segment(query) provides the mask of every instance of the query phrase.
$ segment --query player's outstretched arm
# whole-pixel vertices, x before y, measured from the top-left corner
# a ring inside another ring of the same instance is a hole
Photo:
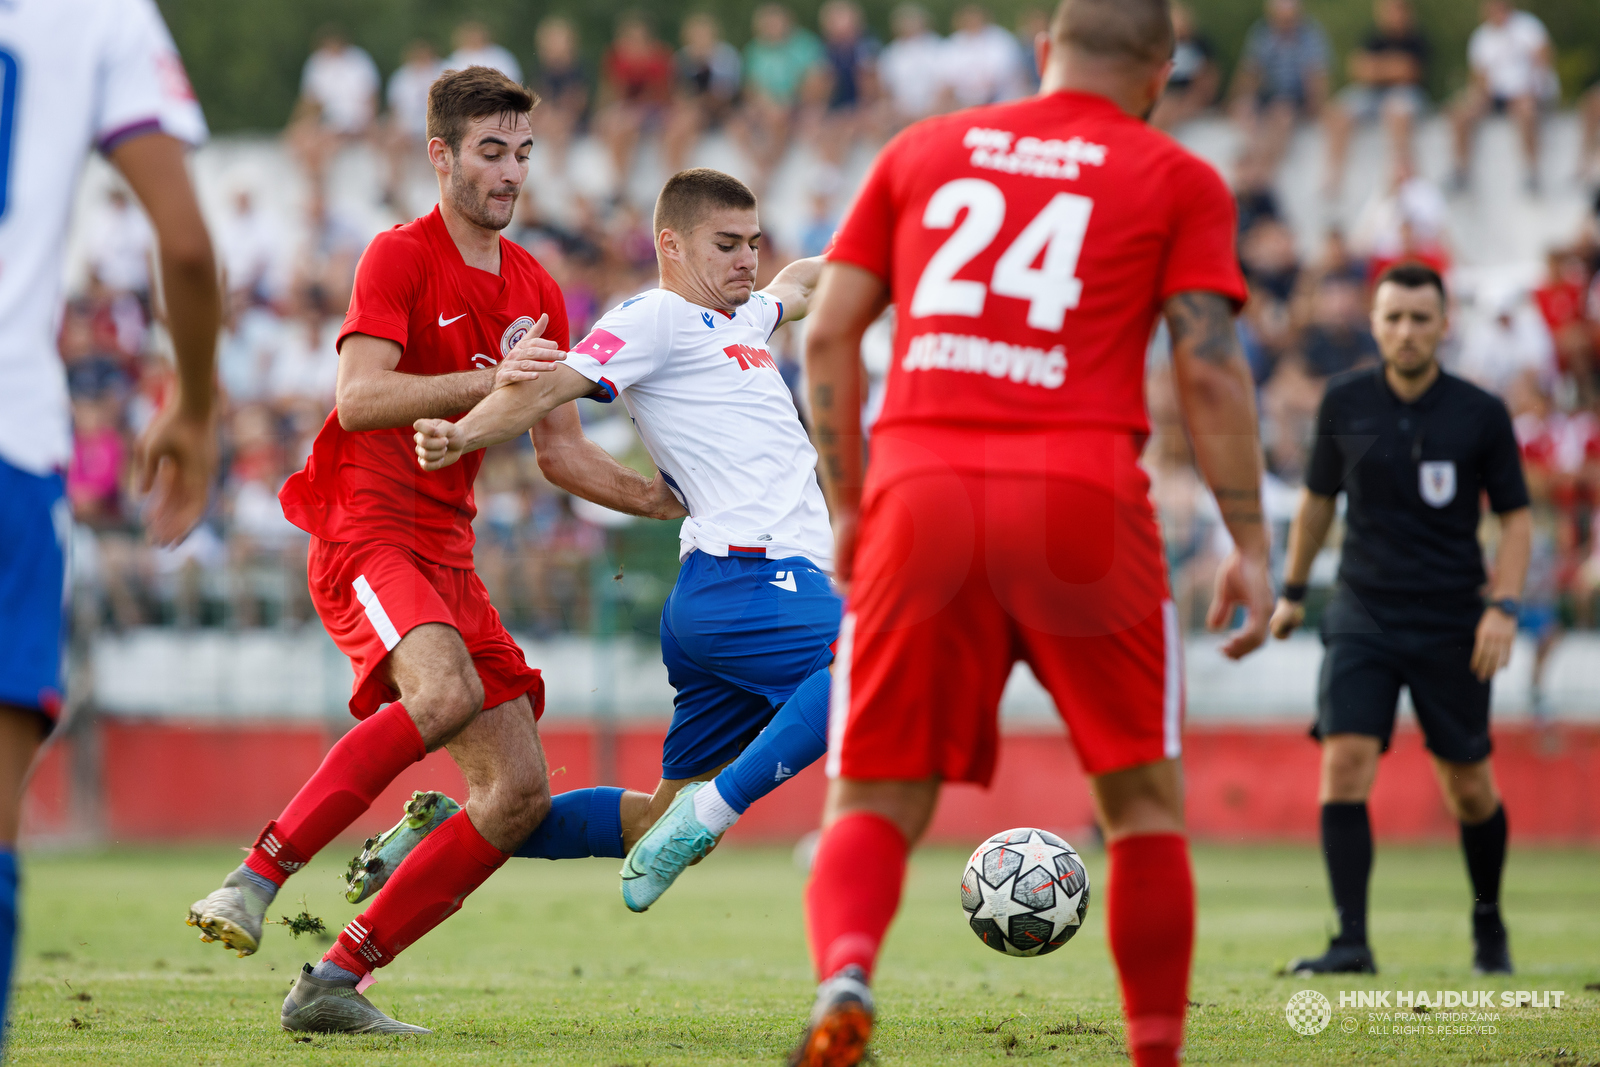
[[[861,338],[887,305],[890,291],[882,278],[860,267],[842,262],[830,262],[822,269],[812,306],[815,315],[806,337],[806,366],[810,387],[812,435],[819,454],[821,483],[828,501],[835,537],[835,577],[842,590],[847,590],[851,574],[864,471],[861,424],[862,395]]]
[[[347,335],[340,346],[336,401],[340,424],[347,431],[361,431],[411,426],[418,419],[446,418],[468,410],[496,389],[516,382],[534,380],[565,356],[556,350],[555,342],[541,337],[549,319],[543,314],[526,335],[498,365],[485,369],[435,375],[413,375],[396,371],[402,355],[401,345],[391,340],[358,333]]]
[[[616,511],[648,518],[667,519],[681,518],[689,514],[659,472],[652,480],[619,462],[597,444],[585,436],[575,405],[568,403],[557,408],[533,427],[531,433],[541,471],[551,483],[575,495]]]
[[[1207,623],[1213,630],[1224,627],[1236,607],[1246,608],[1245,622],[1221,647],[1228,658],[1239,659],[1263,644],[1273,604],[1269,568],[1269,546],[1260,496],[1262,469],[1252,377],[1238,342],[1232,306],[1227,298],[1213,292],[1191,291],[1173,295],[1164,308],[1172,339],[1172,356],[1179,399],[1192,438],[1198,467],[1217,500],[1225,524],[1236,547],[1219,571]]]
[[[806,317],[825,262],[821,256],[793,261],[784,268],[762,292],[781,303],[784,322],[795,321]]]
[[[508,440],[528,431],[553,411],[573,400],[594,394],[598,386],[571,368],[556,362],[551,372],[496,389],[459,420],[454,422],[439,418],[419,418],[413,424],[419,464],[426,470],[433,471],[453,464],[466,453]]]
[[[1312,566],[1325,541],[1335,515],[1335,498],[1315,493],[1308,489],[1302,489],[1299,503],[1289,531],[1284,580],[1285,588],[1304,585],[1308,582]],[[1270,622],[1270,631],[1275,638],[1285,639],[1304,621],[1304,602],[1279,597]]]
[[[217,462],[213,412],[215,393],[215,352],[221,317],[221,296],[213,249],[185,163],[185,144],[167,134],[151,133],[124,142],[111,152],[110,161],[122,173],[147,213],[158,240],[165,324],[173,346],[177,370],[177,391],[142,436],[135,451],[135,473],[142,491],[152,492],[147,520],[148,535],[157,544],[173,544],[188,534],[204,513]]]

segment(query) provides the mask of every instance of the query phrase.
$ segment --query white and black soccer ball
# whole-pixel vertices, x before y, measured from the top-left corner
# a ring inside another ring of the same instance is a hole
[[[974,933],[988,946],[1011,956],[1031,957],[1052,952],[1070,940],[1079,930],[1088,909],[1090,893],[1088,875],[1079,855],[1065,840],[1049,832],[1033,828],[1017,828],[993,836],[981,844],[968,859],[961,886],[962,908]]]

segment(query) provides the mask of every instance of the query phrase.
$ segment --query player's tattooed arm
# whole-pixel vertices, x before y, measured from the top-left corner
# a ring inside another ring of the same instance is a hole
[[[1222,646],[1223,654],[1237,660],[1263,643],[1274,603],[1269,572],[1269,547],[1260,497],[1262,462],[1257,426],[1253,378],[1238,341],[1230,303],[1220,294],[1193,290],[1177,294],[1167,301],[1165,311],[1172,338],[1172,367],[1178,397],[1192,441],[1196,464],[1214,493],[1225,524],[1237,547],[1219,570],[1207,622],[1215,630],[1227,625],[1236,608],[1245,608],[1245,621]]]
[[[1236,525],[1247,535],[1241,544],[1257,539],[1247,528],[1261,529],[1263,519],[1259,491],[1261,476],[1260,449],[1256,431],[1253,378],[1239,343],[1231,303],[1219,294],[1202,291],[1176,293],[1167,303],[1164,311],[1172,339],[1173,370],[1180,401],[1194,444],[1197,463],[1212,490],[1231,533]]]
[[[830,510],[835,536],[835,578],[846,589],[853,562],[855,534],[864,470],[861,422],[863,371],[860,355],[861,337],[882,312],[889,299],[888,287],[881,278],[859,267],[845,263],[829,263],[823,272],[815,294],[814,319],[806,335],[806,365],[810,388],[810,410],[813,439],[819,455],[819,472]]]
[[[1227,299],[1218,294],[1201,291],[1176,293],[1166,304],[1165,315],[1172,338],[1173,347],[1186,346],[1195,357],[1212,364],[1223,365],[1236,357],[1243,359],[1237,336],[1232,307]]]
[[[541,471],[551,483],[589,501],[622,513],[657,519],[682,518],[688,513],[659,472],[651,479],[617,461],[600,446],[585,436],[575,405],[569,403],[558,408],[532,428],[532,437]]]
[[[822,257],[813,257],[794,261],[788,264],[762,292],[782,304],[783,322],[796,321],[806,316],[825,261]]]

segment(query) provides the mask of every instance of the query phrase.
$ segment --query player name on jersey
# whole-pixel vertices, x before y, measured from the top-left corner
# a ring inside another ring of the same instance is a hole
[[[966,335],[934,333],[918,335],[908,343],[906,354],[900,365],[906,371],[938,369],[981,374],[1050,389],[1058,389],[1065,381],[1067,362],[1064,347],[1059,345],[1048,351],[1037,348]]]

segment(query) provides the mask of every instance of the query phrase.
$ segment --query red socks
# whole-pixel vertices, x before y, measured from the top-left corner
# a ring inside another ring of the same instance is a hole
[[[347,926],[323,958],[359,976],[391,962],[392,958],[461,908],[463,900],[511,856],[486,841],[461,810],[426,838],[401,864],[367,910]]]
[[[897,910],[902,890],[909,845],[899,828],[883,816],[865,811],[844,815],[824,830],[816,853],[806,906],[813,959],[819,979],[826,979],[852,963],[861,966],[870,979],[881,942]]]
[[[279,818],[265,827],[245,862],[254,871],[280,885],[366,810],[373,801],[404,769],[426,756],[424,741],[403,705],[394,701],[358,724],[333,746],[318,769],[294,797]]]
[[[1195,922],[1194,891],[1186,839],[1177,833],[1126,836],[1107,845],[1110,863],[1107,914],[1108,937],[1121,982],[1127,1026],[1127,1038],[1134,1067],[1170,1067],[1177,1064],[1182,1041]]]

